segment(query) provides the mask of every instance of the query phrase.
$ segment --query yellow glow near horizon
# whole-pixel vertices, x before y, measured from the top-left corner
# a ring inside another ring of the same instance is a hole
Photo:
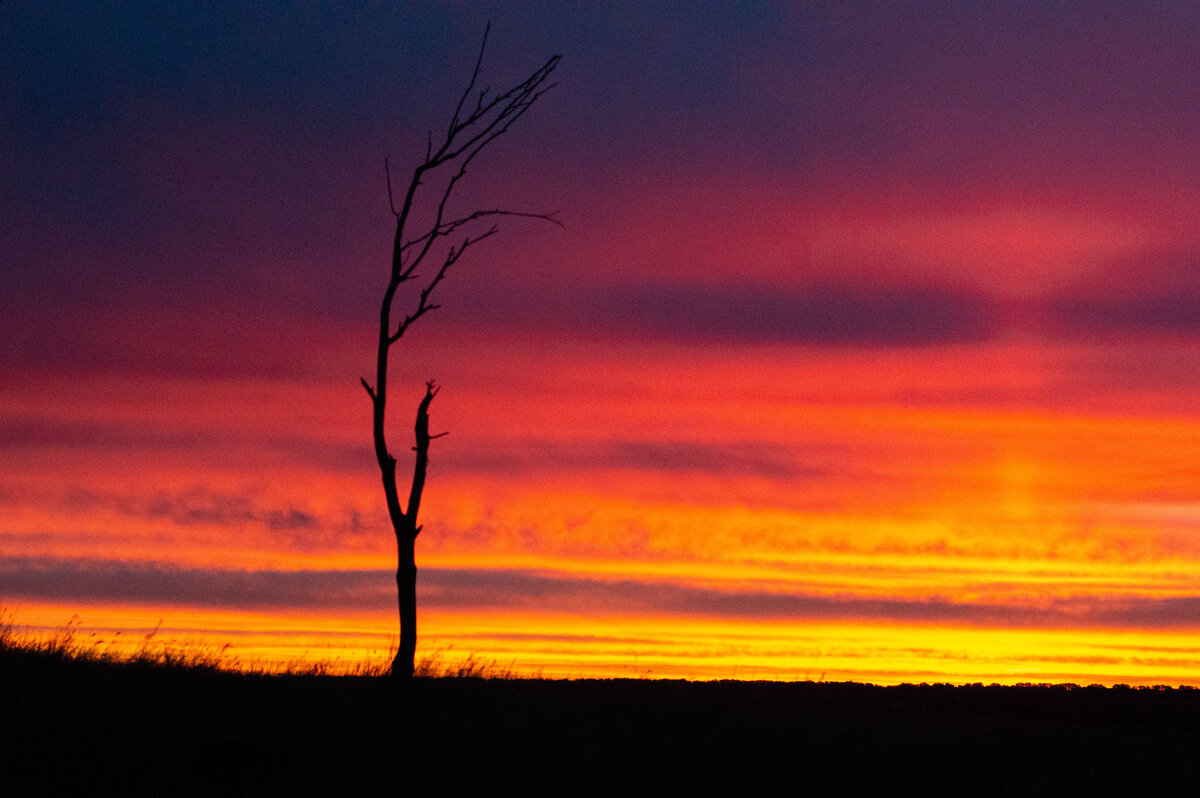
[[[1200,633],[1193,631],[1116,631],[1109,629],[998,629],[939,625],[820,622],[805,623],[731,622],[722,618],[586,616],[546,613],[452,613],[424,612],[418,658],[433,656],[448,664],[471,657],[521,675],[554,678],[630,678],[741,679],[855,681],[880,684],[917,683],[990,683],[1167,684],[1200,686]],[[386,662],[394,636],[378,631],[387,625],[382,616],[201,611],[171,607],[85,607],[76,638],[81,644],[135,650],[155,628],[154,644],[220,651],[227,665],[267,669],[307,663],[326,663],[332,672],[352,671],[356,664]],[[64,613],[78,608],[49,605],[19,608],[17,630],[45,634],[62,625]]]
[[[656,676],[814,678],[824,673],[871,681],[1011,681],[1047,680],[1193,683],[1196,621],[1186,615],[1200,588],[1200,507],[1194,472],[1200,457],[1200,420],[1180,413],[1174,399],[1159,405],[1118,394],[1092,407],[936,403],[930,397],[964,382],[1026,386],[1050,380],[1061,363],[1083,356],[1071,346],[1030,353],[1016,343],[982,349],[938,349],[915,362],[891,353],[828,354],[675,352],[665,373],[644,369],[649,389],[601,352],[594,363],[566,363],[554,384],[519,358],[512,367],[548,393],[536,412],[485,385],[460,388],[437,421],[455,432],[434,451],[418,550],[422,652],[448,648],[559,676],[652,674]],[[120,583],[107,583],[78,602],[56,601],[56,584],[0,601],[20,611],[20,623],[53,629],[78,612],[87,627],[136,633],[164,619],[164,633],[232,648],[243,662],[384,656],[395,627],[389,575],[395,556],[361,414],[345,409],[334,386],[156,380],[103,383],[58,402],[30,387],[0,395],[0,410],[10,415],[133,430],[124,449],[70,435],[6,452],[0,465],[5,513],[0,536],[14,569],[103,568],[137,576],[143,600],[119,607]],[[254,406],[281,393],[296,397],[295,407],[265,415]],[[166,397],[142,417],[140,396]],[[304,587],[309,574],[324,574],[326,588]],[[716,366],[729,367],[729,383],[713,384]],[[222,599],[223,584],[254,585]],[[193,592],[171,598],[171,585],[187,583]],[[474,579],[488,586],[459,596]]]

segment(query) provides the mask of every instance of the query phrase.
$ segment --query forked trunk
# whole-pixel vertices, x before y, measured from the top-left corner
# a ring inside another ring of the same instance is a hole
[[[383,435],[383,418],[384,395],[373,393],[376,417],[376,448],[390,517],[397,543],[397,567],[396,576],[400,633],[397,651],[391,666],[391,675],[396,678],[407,679],[413,677],[417,637],[415,541],[421,530],[417,520],[426,477],[429,445],[432,438],[442,436],[429,434],[428,412],[430,404],[438,389],[433,382],[428,382],[426,393],[419,405],[415,422],[416,454],[407,509],[401,509],[395,470],[397,461],[388,453]]]

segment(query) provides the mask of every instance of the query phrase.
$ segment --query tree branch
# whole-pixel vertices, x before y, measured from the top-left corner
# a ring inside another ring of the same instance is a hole
[[[490,30],[490,21],[485,24],[485,30],[476,63],[471,78],[456,107],[447,133],[447,141],[454,136],[460,113],[463,105],[470,94],[477,80],[479,75],[488,37]],[[486,90],[480,94],[480,104]],[[478,102],[475,114],[479,112]]]
[[[399,215],[395,208],[393,196],[392,185],[390,176],[389,159],[385,156],[385,174],[387,185],[389,204],[391,211],[395,217],[399,218]]]
[[[402,250],[407,250],[411,247],[426,240],[431,236],[438,237],[450,235],[459,228],[476,220],[492,216],[506,216],[535,219],[546,221],[563,228],[563,223],[556,216],[559,212],[542,213],[511,211],[502,209],[493,209],[491,210],[475,211],[467,216],[445,222],[435,230],[431,230],[420,237],[408,241],[402,245]]]
[[[547,91],[553,88],[557,83],[541,86],[557,66],[561,56],[552,57],[525,81],[502,95],[497,96],[455,128],[435,157],[433,162],[438,163],[452,160],[470,150],[480,149],[505,132]],[[475,125],[482,125],[478,131],[456,146],[455,141],[459,135]],[[492,109],[497,107],[500,103],[504,103],[497,114],[489,121],[484,121]]]
[[[458,248],[451,247],[439,270],[420,293],[417,308],[400,322],[395,333],[388,336],[387,342],[389,346],[399,340],[412,323],[429,311],[440,308],[440,305],[430,303],[429,299],[437,285],[443,280],[450,266],[454,265],[462,256],[469,247],[499,232],[498,226],[494,226],[482,234],[466,238]]]
[[[416,453],[413,477],[408,504],[405,513],[410,520],[414,529],[413,535],[414,539],[421,529],[415,524],[426,478],[429,444],[433,437],[429,433],[429,425],[428,410],[433,399],[439,391],[439,387],[430,379],[426,384],[426,393],[419,405],[414,428],[416,443],[414,449]]]

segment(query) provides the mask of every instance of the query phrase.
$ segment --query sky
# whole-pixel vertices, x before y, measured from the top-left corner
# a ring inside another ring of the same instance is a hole
[[[159,7],[134,3],[111,7],[10,6],[0,18],[0,605],[30,628],[54,628],[77,614],[83,632],[110,645],[154,629],[173,641],[224,646],[247,663],[383,656],[395,634],[394,546],[371,444],[370,406],[358,378],[371,375],[393,231],[382,160],[405,180],[450,118],[490,21],[482,84],[506,88],[558,53],[557,86],[475,163],[453,200],[458,212],[494,207],[558,215],[563,228],[514,217],[455,266],[438,290],[441,308],[418,321],[392,354],[389,436],[404,473],[413,417],[428,378],[443,386],[430,411],[434,440],[418,545],[421,657],[474,655],[545,675],[906,681],[1200,684],[1200,41],[1194,5],[834,6],[706,4],[648,7],[513,4]]]

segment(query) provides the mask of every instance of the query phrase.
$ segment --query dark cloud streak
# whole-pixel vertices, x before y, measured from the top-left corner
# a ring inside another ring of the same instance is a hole
[[[755,282],[749,275],[745,281],[716,283],[663,282],[652,278],[637,282],[558,285],[536,290],[518,289],[498,296],[482,287],[469,289],[471,314],[461,311],[459,323],[504,328],[519,322],[522,329],[546,330],[562,335],[601,339],[629,339],[695,344],[740,345],[804,344],[822,346],[913,347],[980,342],[992,339],[1002,330],[996,302],[983,293],[932,283],[914,284],[871,282],[867,280],[831,280],[784,283]]]
[[[1098,335],[1126,337],[1163,336],[1200,336],[1200,291],[1194,290],[1166,290],[1131,296],[1109,296],[1081,294],[1062,298],[1053,303],[1051,317],[1053,331],[1067,336]]]
[[[610,309],[615,328],[667,339],[711,343],[803,343],[823,345],[912,346],[982,341],[996,334],[985,297],[938,286],[871,286],[847,282],[789,286],[730,285],[718,286],[633,286],[604,298],[602,307]]]
[[[819,476],[825,472],[802,461],[801,453],[787,446],[748,441],[735,444],[717,442],[632,440],[602,440],[561,442],[547,441],[502,442],[449,452],[440,459],[441,467],[457,472],[503,473],[622,470],[680,473],[691,472],[723,477],[744,476],[784,479]]]
[[[325,468],[337,471],[370,471],[371,456],[369,443],[345,444],[298,436],[263,435],[257,436],[243,432],[201,427],[194,429],[165,428],[146,423],[89,420],[69,421],[33,416],[11,416],[0,420],[0,447],[14,451],[52,448],[75,450],[102,450],[109,453],[170,452],[186,457],[211,457],[240,451],[253,453],[258,458],[318,464]]]
[[[746,475],[776,479],[815,477],[826,472],[806,461],[811,454],[786,445],[752,441],[724,442],[624,439],[556,441],[523,439],[515,440],[493,440],[454,445],[438,456],[438,470],[454,473],[494,473],[620,470],[703,473],[718,476]],[[285,462],[299,462],[345,472],[371,471],[373,466],[368,443],[344,444],[299,437],[262,436],[205,429],[190,430],[160,429],[145,424],[89,421],[69,422],[32,417],[0,418],[0,447],[31,450],[47,448],[136,452],[173,452],[183,456],[213,457],[244,451]],[[198,493],[176,497],[179,502],[197,501]]]
[[[606,612],[782,621],[861,620],[906,623],[964,624],[997,627],[1068,628],[1079,627],[1192,629],[1200,625],[1200,595],[1168,598],[1118,597],[1057,599],[1037,605],[957,602],[937,596],[922,600],[840,597],[652,581],[593,579],[543,571],[423,568],[419,578],[420,601],[423,607],[452,610],[504,609],[534,611],[541,609],[587,613],[603,607]],[[33,558],[0,558],[0,593],[8,602],[23,598],[63,601],[115,601],[230,608],[321,608],[391,609],[395,589],[391,570],[301,571],[248,571],[186,568],[149,563],[70,561]]]

